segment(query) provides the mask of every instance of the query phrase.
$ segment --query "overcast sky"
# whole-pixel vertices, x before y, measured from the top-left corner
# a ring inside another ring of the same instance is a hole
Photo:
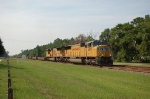
[[[9,55],[12,55],[20,53],[22,49],[23,50],[35,48],[38,45],[44,45],[54,41],[57,38],[63,39],[67,38],[76,37],[80,34],[84,34],[87,35],[92,30],[93,33],[98,33],[98,37],[105,28],[111,28],[115,27],[119,23],[123,23],[132,21],[135,17],[145,17],[145,15],[150,14],[150,0],[0,0],[0,37],[6,50],[10,52]]]

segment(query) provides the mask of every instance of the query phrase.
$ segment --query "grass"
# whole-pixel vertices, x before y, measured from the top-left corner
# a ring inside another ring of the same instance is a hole
[[[126,72],[113,70],[109,70],[100,68],[96,68],[84,66],[80,66],[71,64],[66,64],[50,62],[41,61],[29,60],[19,60],[18,63],[16,59],[11,59],[10,62],[11,69],[10,69],[12,81],[12,87],[14,91],[14,99],[149,99],[150,95],[150,75],[146,74],[130,72]],[[6,99],[7,97],[7,67],[6,60],[2,60],[0,63],[0,99]]]

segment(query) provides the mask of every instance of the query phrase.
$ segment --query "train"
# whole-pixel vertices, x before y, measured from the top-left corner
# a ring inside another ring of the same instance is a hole
[[[100,42],[99,40],[95,40],[93,41],[80,43],[72,45],[62,46],[55,48],[47,49],[46,52],[46,57],[43,59],[47,60],[51,60],[49,59],[52,58],[55,60],[53,61],[60,62],[70,62],[70,59],[78,59],[80,60],[82,64],[97,65],[101,66],[112,65],[113,65],[113,61],[111,53],[110,46],[105,43],[106,42]]]

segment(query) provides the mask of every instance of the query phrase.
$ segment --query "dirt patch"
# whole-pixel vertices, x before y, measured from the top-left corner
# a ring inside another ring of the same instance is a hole
[[[127,71],[138,72],[146,73],[150,74],[150,67],[138,66],[121,66],[117,65],[119,66],[110,66],[112,67],[108,66],[104,66],[101,68],[105,68],[119,70]]]

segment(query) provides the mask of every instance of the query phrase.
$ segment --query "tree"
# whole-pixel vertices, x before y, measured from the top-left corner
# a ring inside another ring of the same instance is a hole
[[[150,23],[150,19],[149,15],[146,15],[145,18],[138,17],[134,19],[129,23],[119,24],[114,27],[115,28],[110,29],[106,29],[102,32],[100,36],[100,40],[107,42],[111,47],[112,51],[112,54],[117,61],[127,61],[129,62],[133,60],[138,60],[142,58],[140,57],[150,57]],[[146,59],[147,61],[147,58]]]
[[[78,37],[75,38],[75,42],[77,43],[81,43],[86,41],[86,36],[83,34],[79,34]]]
[[[69,45],[71,45],[75,44],[75,39],[72,37],[69,41]]]
[[[97,34],[92,32],[92,29],[88,35],[87,33],[86,42],[87,42],[91,41],[96,40]]]
[[[63,42],[62,43],[62,39],[56,38],[58,39],[55,39],[53,43],[54,47],[58,47],[62,46]]]
[[[40,48],[38,44],[36,48],[35,47],[36,52],[35,50],[36,57],[37,56],[41,57],[42,55],[41,49]]]
[[[5,47],[4,49],[3,43],[0,37],[0,56],[4,56],[5,52]]]
[[[111,37],[111,30],[108,28],[104,30],[99,37],[99,38],[101,41],[105,41],[106,43],[110,43],[110,41],[109,41]]]

